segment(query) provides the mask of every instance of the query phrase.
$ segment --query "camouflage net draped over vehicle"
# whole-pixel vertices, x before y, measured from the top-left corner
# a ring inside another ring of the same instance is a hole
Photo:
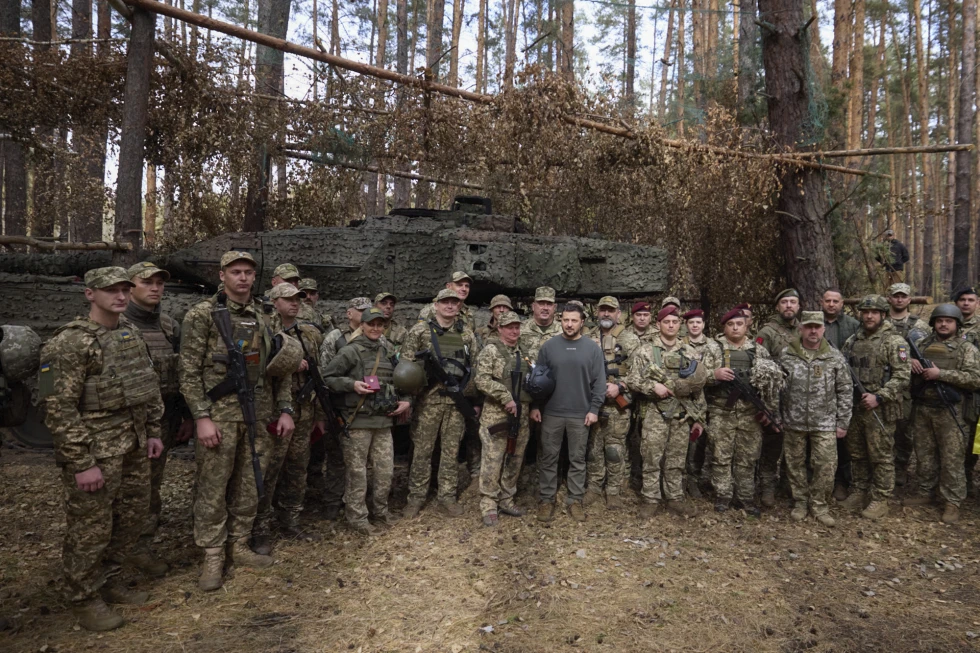
[[[382,172],[408,170],[428,177],[481,186],[483,190],[428,183],[428,206],[446,209],[456,193],[491,196],[496,213],[516,213],[534,234],[594,236],[666,247],[673,259],[673,293],[693,298],[705,293],[715,307],[727,306],[737,297],[765,297],[780,284],[779,226],[771,206],[778,188],[774,165],[767,160],[720,157],[700,151],[666,146],[661,126],[605,116],[622,116],[615,96],[596,96],[556,78],[530,74],[517,86],[485,106],[407,88],[392,88],[373,79],[348,75],[333,78],[328,102],[275,101],[254,95],[241,76],[237,49],[214,47],[180,57],[180,67],[159,58],[153,74],[146,158],[162,171],[155,199],[163,220],[155,245],[171,249],[241,228],[254,149],[263,145],[279,166],[284,148],[325,164],[289,158],[287,192],[278,187],[273,171],[266,229],[341,225],[364,215],[364,167],[375,166]],[[82,180],[85,158],[73,139],[57,139],[59,129],[74,134],[109,121],[110,147],[117,146],[126,66],[124,45],[117,45],[95,60],[68,57],[64,51],[34,52],[22,45],[6,43],[0,47],[1,128],[30,147],[31,157],[55,155],[53,174]],[[743,131],[730,116],[718,109],[707,116],[698,143],[766,150],[767,144]],[[106,192],[77,182],[58,191],[56,216],[45,218],[40,202],[31,218],[33,232],[45,231],[44,219],[60,224]],[[585,116],[619,127],[629,124],[638,137],[630,140],[561,122],[562,114]]]

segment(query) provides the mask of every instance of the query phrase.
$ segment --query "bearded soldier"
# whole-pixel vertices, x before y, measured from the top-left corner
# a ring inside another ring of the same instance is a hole
[[[933,312],[928,323],[934,331],[918,343],[919,351],[931,366],[925,367],[917,360],[912,360],[911,395],[914,403],[910,430],[914,441],[917,460],[916,476],[919,482],[920,496],[906,498],[902,505],[925,505],[941,498],[945,505],[942,521],[947,524],[958,523],[960,506],[967,496],[966,478],[959,463],[966,455],[967,425],[963,418],[963,398],[980,389],[980,354],[971,343],[958,336],[963,314],[954,304],[941,304]]]
[[[334,328],[333,320],[329,313],[321,311],[317,306],[319,297],[318,286],[316,280],[312,278],[303,278],[299,281],[298,288],[306,294],[303,302],[312,309],[308,321],[318,328],[322,334],[330,333]]]
[[[164,405],[162,436],[164,452],[150,462],[151,476],[150,514],[143,536],[148,544],[155,534],[160,520],[162,505],[160,493],[168,451],[176,444],[188,441],[193,432],[193,423],[179,391],[177,368],[179,353],[179,323],[161,311],[160,303],[170,274],[149,262],[143,262],[130,267],[127,273],[134,285],[131,292],[131,300],[122,317],[126,324],[134,325],[139,329],[146,343],[159,378]],[[163,575],[168,567],[159,560],[153,575]]]
[[[469,384],[470,371],[475,363],[477,347],[475,335],[458,317],[461,301],[455,291],[447,288],[440,291],[433,302],[435,309],[432,319],[414,325],[407,336],[401,355],[401,360],[416,361],[420,353],[427,352],[428,387],[421,394],[412,427],[412,440],[415,447],[410,473],[408,501],[403,515],[408,519],[417,516],[428,492],[432,465],[432,455],[436,440],[441,438],[440,463],[438,473],[438,503],[443,512],[453,517],[463,514],[456,497],[458,477],[457,456],[464,429],[464,419],[477,417],[479,409],[471,404],[469,398],[475,396],[475,388]],[[466,410],[472,411],[469,417],[463,417]],[[449,381],[453,387],[448,387],[444,381]]]
[[[688,331],[688,336],[683,338],[683,343],[691,346],[697,354],[697,360],[703,361],[707,370],[717,369],[721,364],[721,349],[716,340],[707,337],[704,333],[705,324],[703,311],[699,309],[694,309],[681,316]],[[688,447],[686,466],[686,488],[688,495],[694,498],[701,498],[700,484],[702,468],[704,463],[708,436],[702,432],[702,436],[691,441]]]
[[[627,385],[645,396],[646,407],[642,433],[643,471],[642,501],[639,513],[641,519],[653,518],[659,509],[663,498],[669,511],[682,516],[694,516],[696,511],[693,505],[684,499],[683,476],[688,445],[693,434],[700,435],[707,413],[702,389],[708,374],[704,362],[697,360],[697,351],[677,337],[681,323],[676,306],[670,305],[658,312],[659,333],[651,342],[642,344],[632,359]],[[663,493],[661,493],[661,473],[663,477]]]
[[[89,270],[85,275],[85,296],[90,304],[89,316],[79,317],[60,329],[42,350],[38,389],[46,409],[45,423],[52,432],[65,497],[66,527],[63,554],[64,574],[73,611],[81,626],[90,631],[107,631],[123,625],[123,617],[109,609],[105,602],[139,604],[146,601],[147,594],[107,581],[122,563],[141,563],[130,558],[148,517],[150,494],[150,459],[158,457],[164,448],[160,436],[163,408],[159,380],[138,328],[120,323],[120,315],[126,310],[133,284],[124,268],[108,267]],[[155,562],[147,552],[144,561]]]
[[[513,516],[522,516],[526,513],[513,502],[529,435],[530,397],[523,388],[522,381],[529,367],[518,344],[521,330],[521,319],[514,313],[509,311],[496,316],[495,337],[487,342],[477,359],[476,387],[487,397],[480,415],[480,435],[483,446],[480,474],[481,511],[484,525],[491,527],[497,524],[498,513]],[[514,420],[519,420],[516,424],[516,437],[514,433]]]
[[[892,495],[894,484],[894,434],[896,421],[903,415],[903,397],[910,380],[910,368],[908,346],[905,341],[885,319],[888,309],[888,302],[879,295],[869,295],[862,300],[858,307],[862,328],[858,333],[848,339],[842,351],[863,387],[859,389],[855,383],[855,401],[854,414],[846,437],[851,458],[853,483],[852,492],[842,504],[847,509],[860,512],[867,519],[877,519],[888,515],[887,499]]]
[[[271,422],[280,437],[290,435],[294,429],[290,384],[278,382],[269,372],[274,371],[286,376],[295,370],[271,370],[272,333],[269,320],[251,294],[257,263],[248,252],[228,251],[221,257],[219,274],[224,290],[214,297],[198,304],[188,311],[182,326],[182,343],[179,365],[180,387],[195,422],[196,432],[195,460],[197,464],[196,493],[193,506],[195,543],[206,552],[199,584],[200,590],[211,591],[221,588],[226,551],[234,564],[267,567],[274,563],[271,557],[254,553],[248,545],[258,505],[257,488],[252,466],[248,431],[242,407],[233,391],[226,394],[219,393],[227,378],[229,352],[218,332],[213,312],[226,304],[232,326],[232,340],[241,348],[246,362],[247,382],[254,390],[254,411],[258,421],[255,448],[259,452],[271,446],[265,426]]]
[[[490,320],[487,325],[478,329],[477,334],[479,342],[486,345],[491,338],[497,338],[497,328],[499,325],[499,317],[505,313],[514,311],[511,300],[505,295],[500,294],[493,297],[489,307],[491,314]]]
[[[377,294],[374,300],[374,307],[380,309],[385,316],[386,324],[383,336],[391,345],[398,352],[407,335],[407,328],[394,318],[394,312],[397,302],[397,297],[393,294],[389,292],[382,292]]]
[[[393,521],[388,511],[388,498],[393,470],[393,449],[391,431],[394,418],[410,411],[410,399],[394,386],[396,358],[395,349],[383,336],[388,321],[381,309],[374,307],[363,312],[360,334],[340,350],[323,371],[325,383],[337,394],[335,402],[347,425],[347,433],[341,438],[347,473],[346,496],[346,520],[351,529],[363,535],[376,535],[375,525],[387,528]],[[371,498],[367,500],[369,458],[373,472],[373,492]]]
[[[795,521],[803,521],[809,512],[819,523],[829,527],[835,523],[829,513],[828,502],[833,485],[837,459],[836,441],[845,437],[851,417],[853,387],[846,360],[824,337],[824,315],[818,311],[803,311],[800,323],[801,334],[782,350],[778,359],[786,377],[781,404],[781,420],[784,431],[785,466],[794,504],[790,517]],[[807,482],[807,447],[813,472],[811,481]]]
[[[612,510],[623,508],[621,493],[626,474],[626,440],[630,424],[631,401],[625,379],[629,371],[627,360],[640,344],[639,339],[619,323],[621,315],[618,299],[607,295],[598,301],[598,327],[590,337],[603,351],[606,375],[606,399],[597,423],[591,427],[587,455],[587,490],[584,501],[586,506],[602,498],[603,484],[605,480],[606,508]]]

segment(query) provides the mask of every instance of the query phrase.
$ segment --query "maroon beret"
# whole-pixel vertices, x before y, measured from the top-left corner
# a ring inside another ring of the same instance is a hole
[[[650,312],[650,304],[645,301],[641,301],[632,305],[632,314],[643,311]]]
[[[747,303],[748,302],[743,302],[733,307],[733,310],[747,310],[751,311],[752,309],[751,304]]]
[[[672,315],[678,316],[678,311],[676,305],[670,304],[660,310],[657,315],[657,322],[662,321],[666,317]]]
[[[688,311],[681,316],[683,320],[688,320],[692,318],[704,318],[704,312],[700,309],[693,309]]]
[[[721,323],[723,326],[733,319],[738,318],[745,318],[745,315],[740,308],[736,307],[727,312],[721,319]]]

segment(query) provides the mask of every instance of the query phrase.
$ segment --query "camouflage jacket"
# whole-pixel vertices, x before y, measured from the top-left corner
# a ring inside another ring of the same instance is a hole
[[[319,365],[321,368],[325,368],[341,348],[352,341],[356,337],[361,334],[360,328],[353,330],[348,322],[340,327],[328,332],[321,343]]]
[[[180,326],[174,319],[160,310],[159,306],[154,310],[148,310],[131,301],[121,319],[123,323],[130,324],[139,329],[147,343],[154,368],[160,378],[161,392],[167,405],[175,404],[179,396],[178,366]]]
[[[667,346],[658,336],[651,341],[641,344],[634,352],[630,360],[630,370],[624,384],[632,391],[644,395],[643,399],[652,403],[664,418],[672,418],[684,413],[695,421],[703,421],[706,417],[707,407],[703,392],[699,391],[691,397],[680,398],[671,396],[661,399],[656,396],[654,388],[658,382],[674,392],[676,378],[669,372],[665,364],[665,358],[671,354],[678,354],[689,360],[699,360],[699,354],[691,345],[684,343],[679,336],[673,345]]]
[[[868,370],[869,377],[862,382],[868,392],[879,395],[886,405],[886,419],[892,420],[901,418],[901,404],[910,384],[911,370],[907,343],[895,330],[889,322],[885,321],[879,329],[872,334],[868,335],[863,327],[845,343],[842,352],[859,377],[864,369]],[[856,359],[855,349],[869,352],[867,365],[862,368]],[[859,397],[854,398],[859,401]]]
[[[510,347],[498,340],[482,349],[477,358],[474,382],[477,389],[486,396],[480,422],[488,427],[505,421],[509,415],[504,409],[505,405],[513,400],[510,375],[507,370],[517,365],[513,360],[519,352],[522,359],[521,370],[522,374],[528,371],[527,364],[523,360],[523,353],[518,346]],[[530,397],[525,395],[522,399],[522,410],[528,411]]]
[[[363,335],[359,335],[349,343],[341,348],[326,367],[321,370],[326,385],[334,394],[334,405],[349,423],[350,428],[390,428],[395,419],[387,416],[387,409],[382,413],[375,409],[375,400],[395,396],[398,401],[406,401],[411,404],[413,400],[411,396],[399,394],[389,383],[391,371],[395,368],[396,350],[383,337],[373,341]],[[383,390],[367,395],[356,395],[354,388],[355,381],[361,381],[374,369],[373,360],[377,360],[379,369],[375,372]]]
[[[649,325],[641,334],[631,322],[625,327],[624,332],[628,332],[634,335],[642,343],[651,341],[656,337],[659,332],[655,324]]]
[[[781,395],[780,412],[782,425],[787,429],[799,431],[834,431],[838,428],[844,429],[848,427],[852,413],[853,387],[849,369],[843,355],[825,339],[821,341],[819,349],[814,352],[804,349],[798,335],[790,344],[781,351],[777,359],[786,377]]]
[[[408,329],[393,318],[388,323],[384,333],[384,336],[390,344],[396,351],[400,351],[401,346],[407,336]]]
[[[922,331],[928,332],[932,329],[928,326],[928,322],[911,313],[909,313],[906,317],[897,319],[887,315],[886,320],[894,327],[896,331],[902,338],[909,338],[909,333],[913,328]]]
[[[560,335],[562,331],[561,325],[559,319],[554,319],[552,323],[545,327],[539,326],[532,318],[524,321],[521,327],[521,333],[519,342],[519,346],[532,362],[536,360],[539,352],[544,343],[553,337]]]
[[[139,389],[149,396],[145,403],[116,410],[83,410],[82,405],[86,382],[91,377],[98,377],[103,372],[103,354],[98,338],[111,330],[82,317],[62,329],[42,348],[40,357],[39,390],[45,405],[45,423],[53,434],[56,460],[73,474],[92,468],[101,459],[123,455],[138,447],[145,447],[147,438],[161,438],[161,421],[164,409],[158,385]],[[125,331],[121,336],[128,340],[127,335],[138,340],[145,354],[145,370],[153,377],[151,358],[139,331],[130,325],[121,325],[117,328]],[[72,326],[79,322],[88,324],[88,329]]]
[[[312,416],[315,421],[325,419],[315,394],[311,391],[303,404],[298,401],[298,394],[306,384],[309,378],[307,372],[295,372],[291,377],[290,385],[292,405],[296,413],[296,419]],[[296,336],[298,328],[301,344],[305,347],[305,354],[314,359],[319,366],[320,352],[324,336],[313,324],[298,321],[298,315],[297,320],[289,330],[289,335]],[[272,333],[278,333],[282,328],[282,322],[281,317],[278,313],[273,316],[272,323]]]
[[[980,313],[977,313],[964,321],[960,331],[960,334],[967,340],[971,342],[980,349]]]
[[[179,375],[181,391],[194,419],[208,417],[216,421],[241,422],[243,417],[237,398],[233,393],[212,402],[206,393],[226,378],[226,365],[215,358],[225,356],[227,352],[211,316],[211,312],[216,302],[216,296],[192,307],[185,316],[181,331],[182,336],[179,364]],[[255,387],[255,402],[256,414],[259,420],[272,417],[274,408],[292,407],[290,385],[264,376],[264,366],[260,371]],[[230,313],[249,324],[255,324],[256,331],[262,333],[260,346],[262,366],[268,358],[272,335],[270,318],[262,312],[262,304],[254,300],[248,304],[239,304],[229,298],[226,303]]]
[[[962,336],[941,340],[934,332],[922,339],[916,346],[926,359],[932,358],[929,348],[945,347],[948,356],[956,359],[955,368],[940,369],[938,382],[955,386],[962,395],[980,390],[980,351]],[[914,401],[924,400],[928,402],[931,398],[934,403],[940,399],[937,394],[928,390],[930,383],[926,382],[926,390],[922,399],[918,398]],[[915,381],[915,375],[913,375],[913,384]]]
[[[400,359],[411,361],[415,361],[417,353],[432,350],[432,343],[428,321],[417,323],[409,330],[401,350]],[[444,384],[434,381],[429,374],[429,385],[418,396],[430,403],[453,403],[452,398],[443,394]],[[472,370],[475,366],[478,350],[476,338],[472,330],[463,325],[461,335],[466,351],[466,363]],[[476,398],[478,394],[475,385],[471,380],[464,389],[465,396]]]
[[[765,348],[773,359],[798,335],[798,324],[795,318],[792,322],[788,322],[777,316],[772,319],[759,330],[758,334],[754,339],[755,342]]]
[[[710,372],[712,372],[721,366],[721,348],[719,344],[716,340],[709,338],[703,334],[696,341],[689,336],[682,338],[683,342],[691,346],[698,354],[698,360],[702,361]]]
[[[456,318],[458,322],[462,322],[471,331],[475,333],[476,327],[474,311],[471,307],[464,303],[462,303],[458,314]],[[425,306],[421,309],[417,320],[423,324],[434,318],[434,304],[430,303]]]

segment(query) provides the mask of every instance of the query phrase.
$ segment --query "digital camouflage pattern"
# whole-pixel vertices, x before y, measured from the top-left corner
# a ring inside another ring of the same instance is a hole
[[[525,320],[522,325],[519,345],[522,351],[533,362],[537,360],[538,354],[542,346],[550,339],[561,334],[562,330],[560,320],[556,317],[550,325],[542,327],[535,322],[533,318]]]
[[[798,320],[787,321],[778,315],[762,326],[754,340],[774,358],[798,336]],[[778,471],[783,448],[782,435],[770,433],[764,438],[759,467],[760,482],[764,490],[774,490],[778,479]]]
[[[320,348],[319,366],[321,370],[326,368],[329,363],[338,352],[341,349],[362,333],[359,327],[356,329],[352,329],[349,322],[329,332],[324,338]]]
[[[383,335],[396,351],[400,351],[401,346],[407,337],[408,329],[394,318],[389,320]]]
[[[385,519],[388,515],[388,500],[393,472],[393,446],[390,428],[353,428],[341,439],[346,470],[345,514],[347,521],[352,524],[365,523],[369,514],[376,519]],[[372,491],[368,498],[368,471],[369,465],[372,471],[371,479]]]
[[[784,431],[784,449],[786,473],[794,502],[807,505],[815,516],[829,513],[829,503],[834,484],[837,462],[837,440],[835,431],[798,431],[787,427]],[[812,476],[808,482],[808,471],[807,462],[808,446],[809,448],[809,462],[812,469]]]
[[[824,339],[816,351],[805,350],[798,335],[790,344],[781,351],[777,360],[785,375],[780,405],[781,424],[788,429],[805,432],[818,431],[834,431],[838,428],[846,429],[850,423],[853,401],[853,386],[847,362],[843,355]]]
[[[913,329],[927,331],[931,331],[931,329],[926,321],[911,313],[902,318],[894,318],[887,314],[885,320],[891,324],[899,335],[904,338],[908,338],[909,332]]]

